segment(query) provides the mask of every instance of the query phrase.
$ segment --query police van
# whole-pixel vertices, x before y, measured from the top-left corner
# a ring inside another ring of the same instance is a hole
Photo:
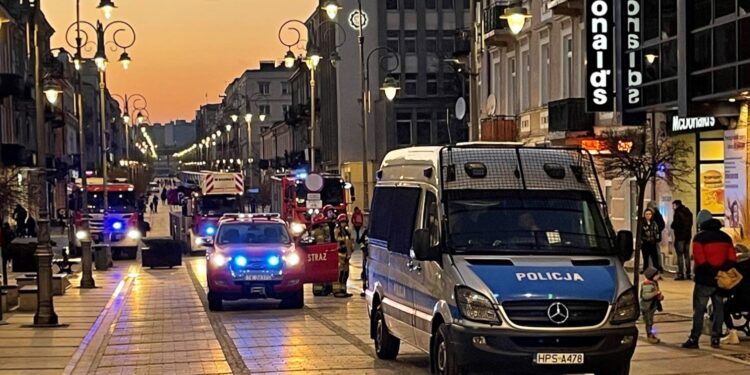
[[[579,148],[526,147],[515,144],[468,143],[451,146],[405,148],[388,153],[378,173],[370,217],[367,300],[372,336],[379,359],[394,359],[398,354],[401,340],[429,353],[433,372],[450,375],[486,367],[496,371],[499,367],[524,373],[571,373],[628,374],[638,334],[635,322],[640,312],[636,292],[622,266],[633,255],[633,238],[631,232],[613,232],[591,154]]]

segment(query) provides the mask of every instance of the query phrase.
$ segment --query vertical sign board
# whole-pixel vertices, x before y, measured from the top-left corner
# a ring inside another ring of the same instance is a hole
[[[725,225],[726,230],[732,234],[735,241],[745,239],[745,228],[747,224],[747,150],[747,128],[736,128],[738,129],[725,131],[724,136],[725,153],[724,154],[724,164],[725,168],[724,193]]]
[[[641,90],[642,78],[642,53],[641,48],[642,44],[641,35],[641,0],[620,0],[622,7],[620,25],[622,25],[622,48],[623,52],[622,59],[622,66],[621,70],[623,75],[622,80],[625,88],[621,106],[622,111],[624,112],[631,108],[636,108],[642,106],[642,94]]]
[[[611,0],[587,0],[586,16],[587,48],[586,80],[587,78],[586,108],[588,112],[610,112],[614,110],[614,76],[613,72],[614,64],[614,44],[612,23],[613,19],[613,9]]]

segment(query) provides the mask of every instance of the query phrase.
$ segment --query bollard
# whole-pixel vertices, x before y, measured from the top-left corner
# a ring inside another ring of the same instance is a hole
[[[104,244],[98,244],[93,247],[95,254],[95,264],[96,270],[101,271],[105,271],[109,268],[109,264],[107,256],[107,252],[106,250],[108,246]]]

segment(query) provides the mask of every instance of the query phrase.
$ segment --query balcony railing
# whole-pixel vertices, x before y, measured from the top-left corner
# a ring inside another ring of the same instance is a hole
[[[549,131],[592,131],[595,121],[595,114],[586,112],[585,98],[568,98],[560,100],[548,102],[549,124]]]
[[[484,38],[486,43],[493,46],[505,46],[513,43],[515,39],[509,29],[507,21],[500,18],[504,13],[504,11],[508,6],[508,4],[504,2],[499,2],[491,5],[483,10]]]

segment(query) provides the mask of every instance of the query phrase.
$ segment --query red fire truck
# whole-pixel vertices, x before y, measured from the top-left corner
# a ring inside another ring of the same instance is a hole
[[[242,197],[244,190],[243,174],[239,173],[230,173],[206,171],[200,172],[183,172],[181,178],[183,184],[197,187],[192,193],[184,196],[181,202],[181,211],[170,212],[170,230],[173,239],[183,241],[191,253],[206,250],[211,245],[218,226],[219,219],[225,214],[243,212]]]

